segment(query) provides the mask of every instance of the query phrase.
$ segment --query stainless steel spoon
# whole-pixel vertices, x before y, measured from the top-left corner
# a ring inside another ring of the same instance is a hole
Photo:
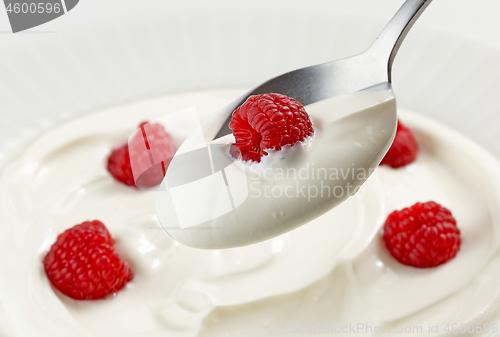
[[[273,78],[252,89],[218,111],[217,115],[220,122],[220,114],[227,114],[227,118],[223,124],[215,128],[219,130],[212,140],[233,133],[228,126],[234,110],[247,100],[248,96],[265,93],[282,93],[299,100],[305,105],[343,94],[359,91],[378,84],[391,81],[392,64],[402,42],[415,22],[432,0],[407,0],[387,25],[375,41],[364,53],[348,58],[295,70]]]
[[[288,200],[277,199],[273,202],[256,197],[248,197],[248,183],[256,178],[244,167],[237,168],[242,162],[229,157],[226,150],[228,137],[217,139],[232,133],[228,126],[232,112],[251,95],[272,92],[285,94],[301,100],[307,105],[337,96],[375,88],[371,92],[385,92],[390,89],[392,63],[402,41],[415,21],[432,0],[407,0],[370,48],[366,52],[350,58],[296,70],[274,78],[251,90],[204,120],[201,126],[187,138],[170,163],[157,200],[157,214],[161,224],[171,237],[188,246],[213,249],[241,246],[251,244],[280,235],[307,223],[346,200],[354,191],[332,196],[303,200],[297,197],[292,206],[283,211]],[[329,182],[331,188],[359,188],[378,165],[391,144],[395,131],[397,118],[395,104],[391,93],[392,104],[390,108],[371,110],[354,124],[337,122],[338,128],[323,122],[323,127],[328,126],[331,143],[321,143],[317,135],[314,148],[306,152],[315,154],[307,160],[298,160],[300,165],[309,160],[318,167],[357,168],[370,173],[361,177],[345,178]],[[293,178],[280,182],[288,189],[290,182],[296,182],[300,190],[314,181],[302,179]],[[361,101],[358,93],[354,102],[362,109],[382,103],[377,96],[377,103]],[[328,115],[327,119],[339,112],[338,105]],[[339,101],[354,95],[347,95],[333,99]],[[254,213],[255,208],[261,211]]]

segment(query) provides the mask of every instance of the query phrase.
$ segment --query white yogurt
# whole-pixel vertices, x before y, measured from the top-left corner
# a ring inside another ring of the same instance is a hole
[[[212,174],[205,177],[198,173],[189,181],[190,170],[202,167],[206,152],[189,159],[184,159],[200,149],[200,137],[196,132],[183,145],[182,154],[175,156],[171,162],[157,202],[157,211],[160,222],[173,238],[183,244],[198,248],[229,248],[256,243],[281,235],[313,220],[349,198],[376,168],[391,145],[395,133],[397,120],[395,99],[389,85],[383,85],[373,89],[336,97],[307,106],[307,110],[314,124],[315,134],[303,142],[279,151],[272,151],[259,162],[231,163],[228,146],[212,147],[211,156],[214,168]],[[228,135],[211,143],[224,144],[234,143],[234,136]],[[204,128],[203,134],[214,134],[218,131]]]
[[[204,116],[237,97],[242,92],[230,90],[193,93],[154,99],[88,114],[51,130],[40,137],[2,169],[0,177],[0,263],[0,336],[33,337],[74,337],[190,336],[219,337],[224,335],[269,337],[295,335],[320,328],[326,333],[340,336],[351,325],[363,324],[364,329],[343,334],[352,336],[377,335],[375,327],[421,326],[426,334],[430,325],[440,328],[430,336],[456,335],[445,333],[446,324],[460,323],[491,324],[500,320],[500,259],[498,252],[500,165],[490,154],[460,135],[418,115],[400,113],[403,122],[414,129],[422,150],[416,162],[402,169],[379,168],[363,185],[358,193],[331,211],[295,230],[267,241],[245,247],[220,250],[198,250],[176,243],[162,229],[156,217],[155,201],[157,192],[136,190],[115,182],[105,170],[106,157],[112,147],[122,143],[138,123],[194,104]],[[113,298],[97,301],[74,301],[52,289],[43,271],[41,260],[58,234],[67,228],[90,219],[102,219],[117,241],[118,249],[133,264],[135,279]],[[462,232],[463,245],[456,258],[435,269],[421,270],[400,265],[390,257],[380,244],[379,230],[389,212],[421,201],[434,200],[451,209]],[[169,129],[180,143],[183,135]]]

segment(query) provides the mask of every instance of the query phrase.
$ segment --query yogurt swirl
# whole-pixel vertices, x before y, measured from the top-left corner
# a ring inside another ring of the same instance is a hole
[[[105,170],[105,160],[111,148],[123,142],[139,122],[193,105],[204,116],[241,94],[239,90],[222,90],[173,95],[107,109],[72,120],[43,134],[2,169],[0,177],[0,250],[4,258],[0,260],[0,335],[21,337],[114,336],[287,336],[300,333],[351,335],[344,327],[357,326],[356,336],[381,336],[380,326],[393,328],[419,325],[423,328],[404,335],[455,336],[444,329],[456,323],[479,324],[484,331],[473,335],[493,335],[491,327],[500,319],[500,258],[498,250],[500,166],[496,158],[460,135],[430,120],[408,112],[400,112],[401,120],[414,130],[422,150],[416,162],[403,169],[378,168],[355,195],[333,210],[286,234],[247,247],[218,250],[198,250],[179,244],[163,231],[156,216],[155,201],[157,192],[136,190],[116,183]],[[44,273],[41,259],[61,231],[89,219],[100,219],[109,228],[122,255],[133,264],[135,279],[113,298],[100,301],[74,301],[53,290]],[[456,258],[437,268],[422,270],[400,265],[383,249],[379,232],[387,215],[394,210],[432,199],[453,211],[462,233],[463,244]],[[186,135],[167,130],[180,142]],[[430,332],[428,327],[437,325],[440,330]],[[485,333],[485,324],[489,324],[491,333]]]

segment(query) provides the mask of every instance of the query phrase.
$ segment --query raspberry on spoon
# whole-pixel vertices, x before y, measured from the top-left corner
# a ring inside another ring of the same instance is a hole
[[[407,165],[413,162],[416,158],[419,151],[419,146],[411,130],[405,126],[398,120],[397,129],[394,141],[390,148],[381,162],[380,165],[387,165],[396,168],[402,167]]]
[[[51,247],[43,261],[45,272],[52,285],[67,296],[79,300],[88,300],[101,299],[122,289],[133,277],[133,273],[129,264],[121,258],[114,247],[114,241],[109,232],[102,222],[95,220],[77,225],[67,230],[58,236],[56,241]]]
[[[292,145],[298,142],[302,141],[313,133],[312,123],[302,104],[293,98],[281,94],[273,93],[250,96],[246,102],[233,112],[232,119],[229,125],[237,142],[231,145],[231,155],[237,158],[240,154],[242,160],[248,160],[260,162],[262,157],[267,155],[269,149],[279,150],[286,145]]]
[[[449,210],[434,202],[428,202],[424,203],[417,203],[410,207],[399,211],[395,211],[389,215],[384,225],[383,234],[383,238],[385,245],[393,257],[400,262],[406,265],[422,268],[435,267],[444,263],[455,257],[460,248],[461,242],[460,231],[457,227],[456,221]]]

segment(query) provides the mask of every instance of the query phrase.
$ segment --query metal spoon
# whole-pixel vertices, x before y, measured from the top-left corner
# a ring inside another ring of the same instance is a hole
[[[308,222],[347,199],[351,194],[344,194],[340,197],[319,198],[315,204],[307,202],[300,207],[294,207],[276,222],[270,216],[282,210],[280,202],[269,204],[265,212],[254,214],[252,210],[266,203],[255,198],[239,198],[231,193],[247,189],[246,169],[233,170],[230,177],[226,176],[226,168],[241,164],[224,154],[225,137],[212,143],[216,139],[232,133],[228,126],[232,112],[251,95],[270,92],[281,93],[301,100],[306,105],[337,96],[356,92],[371,88],[390,90],[391,70],[394,58],[405,36],[418,17],[432,0],[407,0],[368,50],[356,56],[329,63],[299,69],[271,79],[246,93],[205,120],[200,128],[185,141],[170,163],[161,190],[166,191],[158,194],[157,213],[162,226],[174,239],[186,245],[201,248],[225,248],[255,243],[284,233]],[[334,160],[333,165],[341,168],[357,164],[366,169],[375,169],[392,142],[397,118],[394,108],[382,118],[383,114],[369,114],[372,124],[367,128],[358,123],[345,138],[349,138],[360,130],[371,129],[366,149],[371,148],[366,152],[350,148],[346,156],[343,152],[335,152],[336,147],[345,149],[346,140],[338,137],[332,144],[328,143],[328,153],[321,153],[320,157]],[[348,186],[352,182],[357,189],[367,177],[351,180],[345,179],[338,184]],[[199,185],[217,176],[219,180],[218,184]],[[221,210],[225,199],[232,200],[231,205]],[[342,135],[349,129],[338,129],[333,133]],[[235,172],[244,172],[240,180],[234,178]],[[240,188],[233,188],[237,180]],[[234,180],[228,185],[229,178]]]
[[[212,137],[215,139],[229,134],[233,131],[228,126],[234,110],[247,100],[248,96],[266,93],[281,93],[299,100],[305,105],[343,94],[359,91],[378,84],[391,81],[392,64],[402,42],[415,22],[432,0],[407,0],[387,25],[372,45],[363,53],[352,57],[295,70],[273,78],[250,90],[217,112],[217,116],[212,117],[220,121],[220,115],[227,115],[227,119],[218,127],[219,131]]]

